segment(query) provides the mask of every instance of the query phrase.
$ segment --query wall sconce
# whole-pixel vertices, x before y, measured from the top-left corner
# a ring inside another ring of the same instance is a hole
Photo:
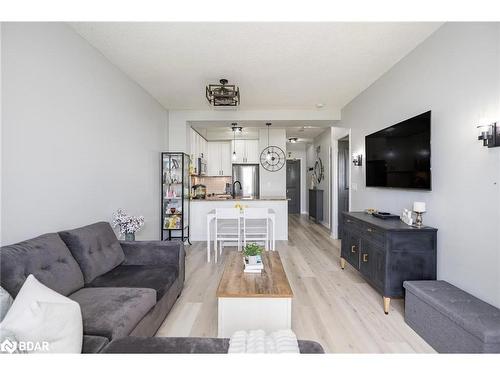
[[[362,154],[354,153],[352,156],[353,160],[352,158],[353,165],[357,167],[362,166]]]
[[[478,139],[483,141],[483,145],[489,148],[496,147],[500,147],[500,127],[497,127],[497,123],[491,123],[493,124],[477,126],[479,132]]]

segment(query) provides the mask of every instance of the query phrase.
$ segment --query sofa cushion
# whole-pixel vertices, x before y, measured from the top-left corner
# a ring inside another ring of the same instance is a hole
[[[80,268],[67,247],[57,233],[50,233],[25,241],[12,245],[1,247],[0,252],[1,261],[0,263],[1,283],[2,287],[6,290],[15,298],[25,281],[28,275],[33,274],[42,284],[59,293],[66,296],[79,289],[84,286],[83,276]]]
[[[109,223],[105,222],[99,222],[90,225],[66,231],[58,232],[62,239],[66,244],[76,260],[79,264],[84,276],[85,283],[89,283],[97,277],[113,269],[124,261],[124,253],[118,240]]]
[[[141,288],[150,288],[156,290],[156,297],[159,301],[174,282],[178,275],[178,267],[169,265],[153,266],[128,266],[120,265],[107,273],[96,278],[87,286],[92,287],[118,287]]]
[[[79,303],[81,308],[83,321],[83,331],[85,335],[89,335],[104,336],[110,340],[126,336],[130,333],[139,322],[156,303],[156,294],[155,290],[147,288],[112,288],[97,287],[93,288],[83,288],[68,297]]]
[[[133,353],[145,353],[176,354],[192,353],[201,354],[227,354],[229,346],[229,339],[225,338],[185,337],[125,337],[112,342],[104,348],[103,353],[120,353],[124,354]],[[319,343],[312,341],[298,340],[299,349],[301,354],[319,354],[324,353],[324,349]]]

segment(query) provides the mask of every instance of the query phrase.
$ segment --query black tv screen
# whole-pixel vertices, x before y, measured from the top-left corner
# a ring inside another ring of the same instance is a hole
[[[431,190],[431,111],[429,111],[369,135],[365,139],[366,169],[366,187],[387,187]]]

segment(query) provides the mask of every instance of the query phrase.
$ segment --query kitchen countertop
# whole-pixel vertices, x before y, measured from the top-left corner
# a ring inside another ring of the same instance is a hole
[[[271,197],[249,198],[226,198],[212,197],[208,197],[205,199],[193,199],[190,201],[195,202],[202,202],[223,201],[286,201],[289,199],[285,197]]]

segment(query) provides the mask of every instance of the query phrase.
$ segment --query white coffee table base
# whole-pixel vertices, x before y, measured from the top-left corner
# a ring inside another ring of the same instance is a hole
[[[291,304],[292,298],[284,298],[274,297],[270,298],[250,297],[244,297],[240,298],[234,297],[218,297],[218,338],[229,338],[235,332],[239,330],[246,330],[263,329],[268,333],[278,330],[291,328]]]

